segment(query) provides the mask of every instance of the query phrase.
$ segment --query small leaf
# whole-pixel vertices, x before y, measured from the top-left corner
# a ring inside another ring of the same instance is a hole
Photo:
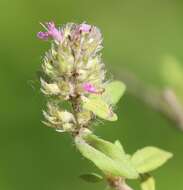
[[[87,142],[88,143],[98,150],[105,154],[106,155],[111,158],[115,161],[120,163],[121,168],[121,172],[125,173],[124,174],[128,175],[128,173],[131,175],[138,176],[138,174],[133,165],[128,157],[129,156],[124,153],[124,149],[122,152],[122,147],[121,143],[119,141],[117,142],[120,143],[120,147],[119,149],[119,144],[116,146],[116,144],[114,144],[108,141],[104,140],[100,138],[95,135],[91,134],[90,134],[85,137],[85,138]]]
[[[150,171],[154,170],[159,167],[161,166],[169,159],[173,156],[172,153],[170,153],[168,152],[155,147],[146,147],[142,149],[137,151],[132,157],[132,159],[131,159],[136,168],[139,173],[146,173]]]
[[[124,154],[121,150],[121,148],[120,148],[114,144],[108,141],[102,139],[93,134],[89,134],[83,138],[87,141],[85,142],[89,143],[92,146],[98,150],[102,152],[108,156],[114,159],[122,159],[120,158],[124,156]]]
[[[83,102],[83,108],[87,110],[92,111],[94,114],[103,119],[111,121],[116,121],[117,119],[117,115],[114,113],[113,112],[109,105],[103,100],[102,100],[101,96],[92,96],[88,98]]]
[[[89,174],[84,174],[80,175],[80,178],[87,182],[94,183],[95,183],[99,182],[103,180],[103,177],[101,175],[94,173],[87,173]]]
[[[105,90],[105,91],[102,95],[103,99],[110,103],[110,104],[115,105],[120,99],[124,93],[126,88],[125,84],[119,81],[114,81],[106,85]]]
[[[141,181],[141,185],[140,185],[142,190],[155,190],[155,179],[151,176],[147,174],[145,174],[144,176],[143,174]]]
[[[76,136],[75,141],[76,146],[83,156],[91,161],[101,170],[106,174],[110,174],[116,176],[120,176],[121,174],[121,173],[117,167],[112,159],[108,157],[104,154],[101,152],[97,150],[88,144],[82,139]]]
[[[134,167],[132,165],[130,160],[127,160],[125,156],[120,153],[122,152],[118,150],[120,149],[115,145],[107,141],[105,141],[93,135],[88,135],[84,140],[80,137],[76,137],[75,139],[75,143],[77,147],[84,157],[90,160],[101,170],[107,175],[117,176],[126,177],[124,178],[134,179],[138,178],[138,174]]]

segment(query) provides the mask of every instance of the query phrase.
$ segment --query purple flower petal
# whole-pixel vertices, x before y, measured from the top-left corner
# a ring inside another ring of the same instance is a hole
[[[53,38],[55,40],[60,42],[61,40],[62,42],[63,37],[61,32],[56,28],[54,22],[47,22],[45,28],[48,30],[45,32],[40,32],[37,34],[38,38],[45,40],[49,39],[47,38],[49,37]]]
[[[90,83],[84,83],[83,85],[83,89],[88,92],[91,93],[96,93],[97,92],[95,87]]]
[[[47,40],[49,36],[47,32],[38,32],[37,35],[37,37],[43,40]]]
[[[85,24],[81,24],[79,28],[80,31],[83,32],[87,33],[90,32],[91,28],[91,25]]]

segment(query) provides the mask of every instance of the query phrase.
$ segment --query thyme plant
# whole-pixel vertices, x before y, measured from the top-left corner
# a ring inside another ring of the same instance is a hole
[[[111,81],[106,79],[106,73],[105,66],[101,57],[102,41],[102,36],[100,31],[97,27],[89,25],[85,23],[80,24],[70,23],[57,28],[53,22],[49,22],[42,25],[46,31],[37,33],[38,37],[43,40],[51,40],[51,47],[45,54],[42,65],[42,75],[40,79],[41,85],[41,90],[47,98],[47,110],[42,112],[45,118],[44,123],[48,126],[59,132],[67,132],[72,135],[75,146],[83,156],[95,164],[102,172],[102,176],[94,173],[82,175],[82,178],[90,182],[95,182],[106,179],[110,187],[119,190],[132,190],[127,184],[125,180],[140,180],[141,190],[155,190],[155,181],[150,172],[158,168],[171,158],[173,154],[152,146],[143,148],[139,150],[132,155],[128,154],[124,149],[121,143],[117,140],[113,143],[102,139],[95,135],[92,128],[97,119],[107,120],[113,122],[119,119],[113,109],[124,93],[125,89],[125,85],[119,81]]]

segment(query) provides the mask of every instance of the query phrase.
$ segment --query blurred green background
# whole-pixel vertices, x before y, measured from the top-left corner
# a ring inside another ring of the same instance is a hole
[[[83,172],[98,171],[86,160],[81,158],[80,154],[76,151],[69,136],[61,134],[43,126],[41,122],[42,118],[43,97],[36,86],[36,71],[40,68],[41,58],[50,44],[41,41],[36,38],[36,34],[41,28],[38,22],[53,20],[58,24],[69,22],[79,22],[86,21],[101,28],[104,36],[104,44],[103,57],[110,72],[115,73],[120,77],[120,73],[124,68],[134,73],[142,80],[148,84],[159,86],[163,84],[160,74],[162,56],[170,54],[183,63],[183,0],[95,0],[90,1],[84,0],[0,0],[0,61],[1,65],[0,74],[0,113],[1,117],[0,132],[0,189],[5,190],[91,190],[105,190],[105,184],[101,183],[93,185],[81,181],[78,177]],[[125,95],[118,107],[119,120],[115,123],[110,123],[96,128],[97,134],[109,140],[120,139],[130,153],[146,145],[155,145],[170,151],[174,153],[174,158],[154,174],[157,180],[157,190],[183,190],[183,134],[178,130],[166,119],[132,96]],[[138,184],[134,183],[135,190],[139,189]]]

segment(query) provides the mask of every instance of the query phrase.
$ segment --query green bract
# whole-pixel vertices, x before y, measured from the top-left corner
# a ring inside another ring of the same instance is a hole
[[[115,105],[117,102],[118,104],[118,102],[123,95],[125,91],[126,87],[125,84],[119,81],[113,81],[109,83],[105,86],[105,91],[102,95],[103,99],[110,103],[110,104]]]
[[[90,97],[85,99],[83,103],[83,108],[87,110],[91,111],[97,116],[103,119],[111,121],[116,121],[117,119],[117,115],[114,113],[113,112],[110,106],[103,100],[101,96],[96,96],[98,95],[94,96],[95,95],[91,96]]]
[[[111,106],[116,104],[120,99],[124,93],[126,88],[124,84],[122,82],[118,81],[114,81],[109,83],[105,86],[105,89],[103,93],[98,95],[90,94],[88,98],[86,99],[84,99],[83,108],[87,110],[91,111],[97,116],[103,119],[110,121],[115,121],[117,120],[117,116],[114,112],[113,114],[112,108]]]

